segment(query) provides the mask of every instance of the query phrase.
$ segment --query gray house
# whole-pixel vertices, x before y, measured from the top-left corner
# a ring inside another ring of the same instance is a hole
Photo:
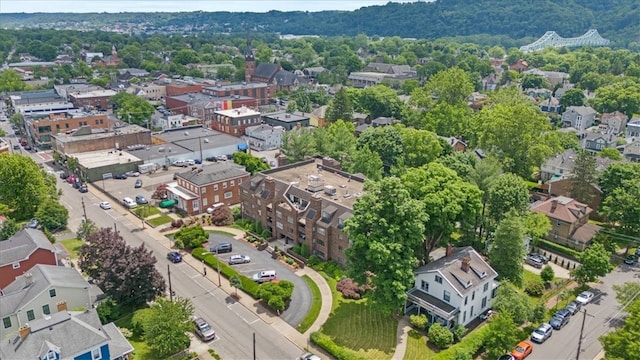
[[[600,151],[606,148],[615,148],[617,144],[617,136],[613,134],[590,133],[586,135],[583,141],[583,148],[591,153],[595,153]]]
[[[634,117],[627,123],[625,133],[625,137],[628,138],[640,137],[640,117]]]
[[[596,111],[591,107],[579,106],[569,106],[566,110],[562,115],[562,123],[563,127],[571,127],[577,130],[581,131],[593,126],[595,119],[596,115]]]

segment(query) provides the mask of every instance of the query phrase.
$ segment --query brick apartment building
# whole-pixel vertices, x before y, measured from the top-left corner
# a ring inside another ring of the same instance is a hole
[[[241,185],[242,211],[243,217],[258,221],[277,239],[284,239],[287,244],[304,244],[312,254],[324,260],[333,260],[344,265],[346,260],[344,250],[350,245],[346,233],[342,231],[345,221],[351,216],[354,202],[363,192],[364,177],[341,171],[339,165],[335,160],[315,158],[265,171],[255,175]]]
[[[37,147],[43,149],[47,149],[51,148],[51,135],[54,134],[71,132],[83,126],[88,126],[92,129],[108,129],[110,125],[108,117],[106,113],[98,114],[91,114],[80,112],[68,112],[70,113],[50,114],[48,117],[33,119],[26,118],[25,123],[27,132],[34,142]]]
[[[220,162],[200,167],[184,172],[177,174],[177,182],[168,184],[169,198],[174,199],[178,201],[176,207],[184,211],[190,215],[196,215],[205,212],[207,208],[217,203],[224,203],[228,205],[233,205],[241,202],[240,192],[239,188],[241,184],[248,181],[250,174],[243,167],[230,162]]]
[[[205,87],[201,90],[204,94],[216,97],[227,97],[236,95],[250,97],[255,99],[255,103],[250,106],[255,107],[262,105],[266,105],[270,104],[275,94],[276,88],[274,84],[249,82],[244,82],[239,84],[220,85]]]
[[[72,93],[68,94],[70,100],[77,108],[81,108],[85,107],[89,109],[95,109],[104,111],[112,107],[111,106],[110,99],[118,93],[113,90],[97,90],[93,91],[80,93]]]
[[[260,112],[245,107],[237,109],[223,110],[214,111],[213,116],[210,122],[212,129],[231,135],[238,137],[243,136],[247,127],[258,125],[262,123],[262,120]]]

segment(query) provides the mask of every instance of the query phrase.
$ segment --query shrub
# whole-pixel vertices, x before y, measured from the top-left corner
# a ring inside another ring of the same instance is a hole
[[[577,259],[579,252],[570,248],[557,244],[547,240],[540,239],[537,243],[537,246],[550,251],[554,252],[558,254],[563,255],[571,259]],[[556,261],[553,262],[557,263],[557,260]]]
[[[102,323],[107,323],[115,321],[121,317],[121,308],[112,298],[107,298],[101,302],[97,307],[97,312]]]
[[[293,265],[295,262],[292,258],[288,257],[287,258],[286,256],[285,261],[288,265]]]
[[[449,360],[455,357],[455,353],[469,354],[472,358],[478,353],[483,346],[489,330],[489,326],[484,326],[472,332],[460,342],[447,349],[440,352],[435,356],[434,360]]]
[[[176,219],[171,222],[171,227],[176,228],[181,228],[184,224],[183,220],[181,219]]]
[[[539,302],[534,308],[532,312],[531,317],[529,320],[534,323],[537,323],[543,321],[547,310],[545,305],[543,302]]]
[[[554,279],[555,275],[552,267],[548,265],[546,265],[541,271],[540,276],[542,280],[546,283],[548,283],[552,281]]]
[[[307,264],[312,267],[317,265],[321,262],[320,261],[319,257],[315,255],[311,255],[308,260]]]
[[[214,225],[219,226],[227,226],[232,224],[234,220],[232,212],[229,207],[225,205],[226,206],[221,206],[215,209],[212,214],[210,218]]]
[[[422,330],[426,329],[428,322],[426,315],[422,314],[418,315],[410,315],[410,321],[411,325],[417,329]]]
[[[428,333],[428,339],[436,346],[440,349],[445,349],[453,343],[453,335],[450,330],[444,327],[440,323],[435,323],[429,328]]]
[[[541,297],[544,292],[544,284],[542,280],[538,278],[536,278],[529,280],[525,285],[525,287],[524,291],[531,296],[539,297],[540,295]]]
[[[151,315],[152,310],[149,308],[144,308],[135,311],[132,317],[131,322],[131,329],[135,337],[140,337],[144,334],[144,330],[143,325],[148,317]]]
[[[361,291],[359,286],[350,278],[346,278],[339,281],[336,285],[336,290],[342,293],[343,297],[350,299],[361,299]]]
[[[327,335],[323,334],[320,332],[313,332],[310,337],[312,343],[318,346],[324,350],[330,355],[335,358],[339,360],[364,360],[360,357],[346,349],[339,346]]]
[[[259,288],[258,292],[258,296],[263,300],[271,307],[279,313],[279,312],[285,308],[285,304],[289,301],[293,292],[293,283],[287,280],[283,280],[278,282],[270,282],[262,284]]]
[[[473,358],[473,356],[462,349],[458,348],[457,347],[454,351],[453,357],[452,360],[472,360]]]
[[[191,248],[195,248],[199,247],[208,240],[208,234],[201,226],[197,225],[197,226],[188,227],[184,227],[174,234],[174,240],[181,240],[186,247]]]
[[[461,341],[465,334],[466,334],[467,330],[462,324],[456,324],[453,329],[452,332],[454,337],[454,341],[458,342]]]

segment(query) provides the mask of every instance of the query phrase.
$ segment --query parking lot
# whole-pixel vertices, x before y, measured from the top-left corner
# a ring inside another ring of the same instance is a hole
[[[244,264],[239,264],[233,265],[234,269],[246,277],[251,278],[255,274],[261,271],[270,270],[275,270],[277,274],[278,279],[291,281],[294,285],[290,308],[281,315],[282,319],[294,327],[298,325],[304,318],[310,307],[312,301],[310,290],[304,280],[298,276],[287,266],[278,261],[272,260],[271,254],[266,251],[259,251],[251,244],[240,240],[236,240],[229,236],[214,233],[209,235],[209,242],[205,247],[208,249],[213,246],[222,243],[231,243],[233,248],[231,252],[215,255],[226,263],[231,255],[246,255],[251,258],[251,262]]]

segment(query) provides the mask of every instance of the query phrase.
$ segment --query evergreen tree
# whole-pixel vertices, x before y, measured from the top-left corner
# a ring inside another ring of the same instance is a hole
[[[592,191],[592,184],[597,183],[596,158],[585,151],[580,151],[575,161],[574,172],[570,180],[570,193],[571,197],[578,201],[586,204],[590,203],[594,195]]]
[[[342,86],[336,93],[334,97],[330,102],[326,111],[325,119],[330,122],[334,122],[340,119],[350,123],[353,119],[353,106],[350,98],[347,93],[346,89]]]

